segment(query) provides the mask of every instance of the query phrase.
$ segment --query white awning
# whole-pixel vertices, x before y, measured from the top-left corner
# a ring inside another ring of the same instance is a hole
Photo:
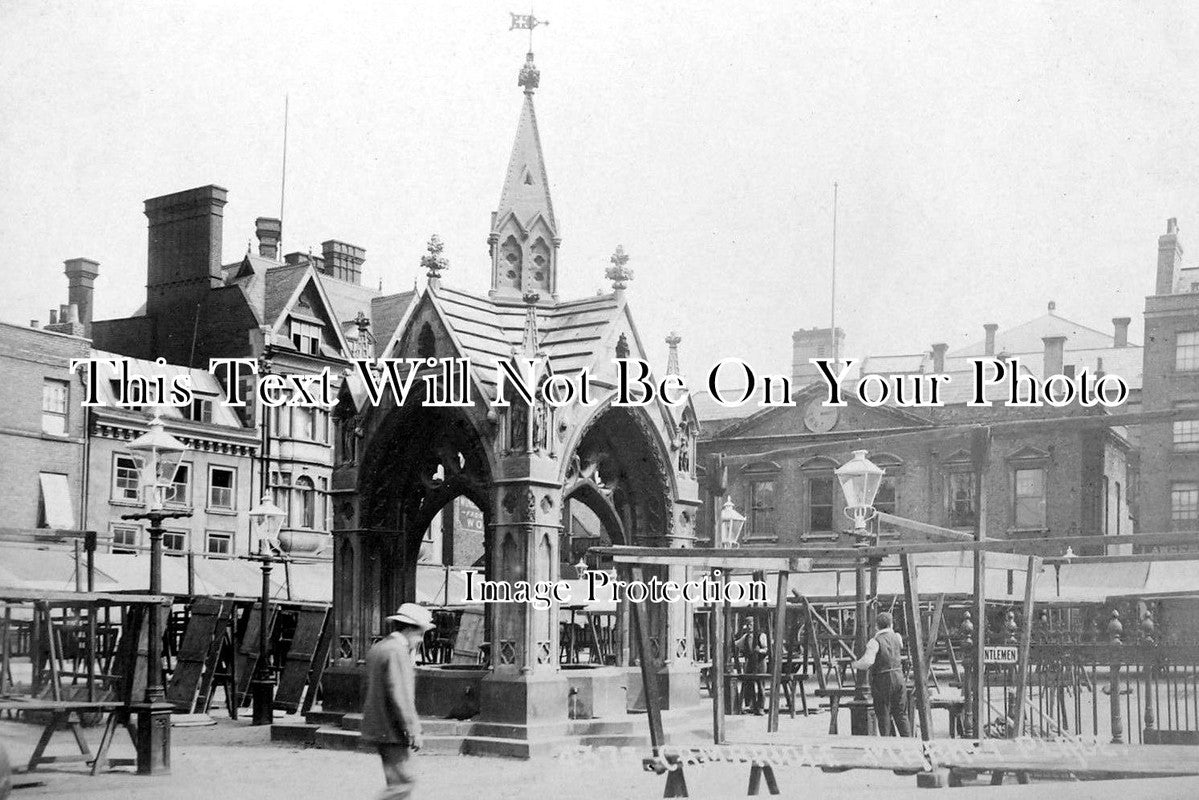
[[[39,473],[41,491],[42,517],[45,527],[57,529],[74,529],[76,526],[70,490],[66,474],[48,473]]]

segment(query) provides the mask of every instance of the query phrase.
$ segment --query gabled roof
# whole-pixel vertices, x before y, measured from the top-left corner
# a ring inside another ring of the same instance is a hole
[[[371,332],[375,339],[376,347],[375,357],[383,356],[383,350],[394,335],[407,311],[417,297],[417,292],[413,290],[386,296],[372,298],[370,306]]]
[[[498,227],[511,212],[524,230],[528,230],[539,214],[545,219],[551,231],[557,232],[557,227],[549,191],[547,175],[537,124],[532,94],[526,93],[505,180],[495,218]]]
[[[470,359],[480,388],[492,398],[497,384],[497,362],[510,358],[514,347],[520,347],[527,310],[522,303],[504,302],[442,286],[428,291],[421,298],[433,304],[443,319],[462,356]],[[541,349],[546,353],[553,374],[576,375],[592,364],[613,323],[623,315],[624,304],[612,294],[536,307]]]
[[[319,316],[323,314],[339,353],[344,356],[349,355],[349,348],[336,313],[322,282],[318,279],[316,271],[309,263],[292,266],[277,266],[266,273],[266,306],[264,310],[264,324],[271,328],[272,333],[278,333],[287,317],[293,310],[301,295],[308,286],[313,286],[322,307],[316,310]]]

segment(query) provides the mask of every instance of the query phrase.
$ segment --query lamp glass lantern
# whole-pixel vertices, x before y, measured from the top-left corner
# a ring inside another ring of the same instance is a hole
[[[278,538],[286,514],[267,495],[253,508],[249,512],[249,517],[258,540],[259,552],[264,554],[273,549],[277,550],[281,548]]]
[[[184,453],[188,450],[187,446],[167,432],[159,414],[155,413],[147,432],[138,437],[130,443],[129,448],[133,457],[138,463],[139,479],[143,491],[149,489],[149,496],[145,498],[145,503],[150,510],[162,509],[165,498],[165,490],[172,485]]]
[[[733,548],[738,547],[738,541],[747,518],[739,513],[734,506],[731,498],[726,498],[720,517],[720,547]]]
[[[867,450],[855,450],[853,454],[853,458],[834,471],[846,500],[845,514],[854,522],[854,532],[865,531],[866,522],[876,514],[873,504],[885,471],[866,458]]]

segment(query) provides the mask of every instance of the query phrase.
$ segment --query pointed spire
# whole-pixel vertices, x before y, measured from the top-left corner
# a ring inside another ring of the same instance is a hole
[[[525,95],[498,207],[492,216],[492,228],[488,239],[493,267],[491,294],[517,300],[527,291],[535,291],[544,296],[557,296],[557,251],[561,241],[556,224],[533,100],[534,91],[539,84],[539,74],[529,53],[519,80]]]
[[[665,338],[665,342],[668,346],[668,361],[666,370],[666,374],[671,375],[676,375],[680,374],[680,370],[678,356],[678,346],[681,342],[681,338],[675,331],[671,331],[669,335]]]
[[[613,266],[606,268],[605,276],[613,282],[613,288],[615,292],[620,293],[626,288],[627,284],[633,277],[633,269],[626,267],[630,257],[625,253],[622,245],[618,245],[610,260]]]
[[[422,257],[420,263],[421,267],[427,270],[428,285],[432,288],[440,288],[440,273],[449,267],[448,259],[443,255],[444,245],[437,234],[433,234],[428,241],[427,248],[428,253]]]

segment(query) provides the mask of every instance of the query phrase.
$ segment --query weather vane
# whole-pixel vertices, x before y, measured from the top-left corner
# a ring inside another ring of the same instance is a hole
[[[548,21],[539,19],[534,16],[531,9],[530,14],[519,14],[510,12],[511,20],[510,30],[529,30],[529,50],[532,51],[533,47],[533,32],[536,27],[542,25],[549,25]]]

